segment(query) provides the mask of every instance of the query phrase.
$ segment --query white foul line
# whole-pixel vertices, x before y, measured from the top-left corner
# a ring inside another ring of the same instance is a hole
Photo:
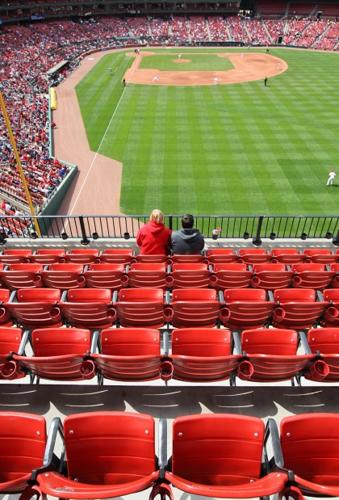
[[[96,160],[107,133],[109,129],[113,119],[118,109],[124,93],[125,89],[125,87],[124,86],[122,93],[116,106],[113,112],[109,122],[96,152],[93,158],[87,173],[83,182],[80,188],[74,203],[71,209],[67,215],[71,215],[77,203],[81,193],[87,181],[89,175],[94,166]]]

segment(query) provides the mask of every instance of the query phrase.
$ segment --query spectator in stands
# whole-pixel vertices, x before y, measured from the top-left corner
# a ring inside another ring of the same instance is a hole
[[[172,252],[175,254],[200,254],[204,247],[204,238],[198,229],[193,228],[194,224],[194,217],[190,214],[185,214],[182,218],[182,229],[178,231],[173,232],[171,238],[171,242]]]
[[[164,225],[164,214],[160,210],[156,209],[150,214],[149,222],[140,229],[137,235],[136,242],[140,249],[140,254],[149,255],[167,255],[169,248],[171,230]]]

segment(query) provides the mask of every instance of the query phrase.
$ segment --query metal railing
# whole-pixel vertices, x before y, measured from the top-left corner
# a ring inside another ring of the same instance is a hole
[[[195,217],[195,226],[207,237],[213,237],[213,230],[218,229],[218,238],[237,238],[252,239],[254,244],[260,245],[262,238],[269,238],[273,240],[277,238],[299,238],[303,239],[314,238],[338,239],[339,233],[339,216],[319,216],[315,215],[305,216],[291,216],[279,215],[275,216],[217,215],[200,215]],[[82,243],[88,243],[91,239],[108,238],[135,238],[142,225],[148,221],[148,215],[118,216],[38,216],[37,218],[43,238],[67,239],[72,238],[80,239]],[[29,216],[1,216],[0,221],[0,243],[12,238],[30,237],[35,239],[36,235],[34,229],[33,218]],[[176,230],[181,228],[181,215],[167,215],[165,219],[165,224],[172,229]]]

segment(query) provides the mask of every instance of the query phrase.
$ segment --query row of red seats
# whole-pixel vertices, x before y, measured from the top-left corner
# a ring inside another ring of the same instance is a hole
[[[58,416],[52,421],[47,438],[45,417],[27,413],[0,412],[0,440],[3,460],[1,470],[0,493],[24,492],[22,498],[26,500],[46,495],[58,498],[98,499],[121,496],[151,488],[150,500],[158,495],[163,499],[173,499],[172,485],[185,493],[224,498],[253,498],[279,494],[279,498],[303,499],[303,494],[321,496],[339,496],[339,490],[339,415],[328,413],[303,414],[282,419],[279,430],[275,420],[270,418],[266,425],[260,418],[227,414],[192,415],[176,418],[171,426],[172,442],[171,459],[167,458],[167,422],[162,418],[158,429],[159,441],[157,457],[155,449],[155,420],[151,415],[116,412],[101,412],[77,414],[66,417],[63,426]],[[59,460],[55,453],[58,434],[63,438],[63,452]]]
[[[272,382],[304,377],[314,381],[339,382],[339,328],[317,328],[309,330],[307,336],[302,332],[283,329],[256,329],[243,331],[241,336],[226,329],[193,328],[172,330],[171,343],[168,338],[168,332],[164,333],[165,349],[161,351],[161,338],[158,329],[134,328],[105,329],[92,335],[90,330],[75,328],[35,329],[30,336],[19,328],[0,328],[0,379],[13,380],[30,374],[32,378],[68,381],[91,379],[97,374],[101,383],[104,378],[119,381],[137,382],[159,379],[166,381],[171,379],[192,382],[208,382],[230,379],[233,386],[236,376],[243,380],[258,382]],[[29,343],[33,354],[25,352]],[[301,339],[302,352],[298,351]]]
[[[24,262],[32,262],[44,264],[50,264],[60,262],[69,262],[87,264],[95,262],[129,264],[133,262],[157,263],[162,262],[175,263],[200,262],[207,261],[212,264],[216,263],[243,262],[251,264],[270,262],[280,262],[286,264],[294,264],[304,262],[310,262],[328,264],[339,262],[339,248],[334,254],[329,248],[305,248],[301,254],[297,248],[274,248],[270,251],[263,248],[239,248],[238,252],[229,248],[219,247],[206,250],[205,255],[134,255],[133,248],[110,248],[102,250],[90,248],[75,248],[67,251],[59,248],[42,248],[34,251],[29,248],[23,248],[5,249],[0,256],[0,263],[10,264]]]
[[[300,288],[313,288],[321,291],[327,288],[339,288],[339,263],[335,263],[328,266],[324,264],[308,263],[295,264],[291,266],[280,263],[266,263],[249,265],[244,263],[221,263],[210,265],[206,263],[174,263],[170,265],[163,263],[149,263],[137,262],[130,265],[105,263],[84,265],[79,263],[57,263],[46,265],[39,263],[19,263],[7,265],[0,264],[0,282],[3,287],[12,290],[20,288],[46,287],[66,290],[85,287],[92,288],[105,288],[113,290],[129,287],[135,288],[152,287],[165,289],[188,288],[214,288],[221,290],[232,288],[244,288],[248,287],[272,290],[291,287]]]
[[[270,324],[275,327],[302,330],[320,324],[324,326],[339,326],[339,288],[324,290],[323,294],[312,289],[278,289],[273,293],[258,289],[231,289],[218,293],[212,289],[176,289],[170,294],[160,289],[146,288],[124,289],[113,293],[107,289],[94,289],[84,288],[65,291],[62,296],[59,289],[37,288],[35,289],[21,289],[9,296],[9,290],[0,290],[1,305],[0,312],[0,325],[5,326],[11,325],[13,320],[20,326],[31,329],[42,327],[61,326],[63,322],[79,328],[99,329],[111,327],[116,324],[126,327],[144,327],[159,328],[170,324],[177,328],[188,327],[213,327],[219,324],[236,331],[251,328],[258,328]]]

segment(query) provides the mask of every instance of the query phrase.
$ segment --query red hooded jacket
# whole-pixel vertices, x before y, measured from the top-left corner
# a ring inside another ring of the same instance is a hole
[[[150,221],[141,228],[138,232],[136,242],[140,249],[141,254],[165,255],[168,253],[170,236],[172,231],[166,227],[162,224],[158,224],[154,221]]]

